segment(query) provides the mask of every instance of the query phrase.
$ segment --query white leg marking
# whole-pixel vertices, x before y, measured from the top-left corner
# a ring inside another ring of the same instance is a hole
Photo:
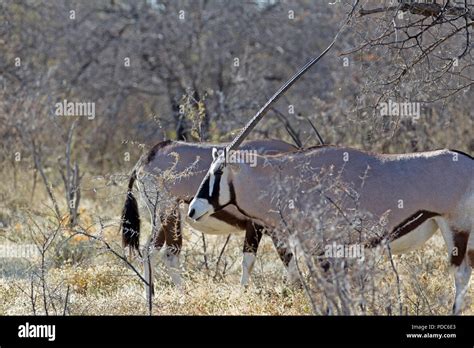
[[[241,285],[244,286],[248,286],[249,284],[250,275],[252,271],[255,261],[256,257],[254,253],[246,252],[244,252],[242,260],[242,270]]]

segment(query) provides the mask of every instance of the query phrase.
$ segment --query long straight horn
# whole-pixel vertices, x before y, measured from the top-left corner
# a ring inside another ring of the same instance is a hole
[[[345,22],[338,31],[329,46],[318,56],[312,59],[294,75],[275,93],[257,113],[246,125],[227,147],[227,151],[237,149],[243,141],[268,111],[271,105],[277,101],[303,74],[323,57],[333,46],[342,30],[347,24],[352,16],[359,0],[356,0]]]

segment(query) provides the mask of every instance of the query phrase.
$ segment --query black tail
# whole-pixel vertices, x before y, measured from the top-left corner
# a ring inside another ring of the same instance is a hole
[[[136,172],[134,171],[130,179],[128,187],[127,196],[123,210],[122,215],[122,238],[123,248],[128,246],[132,249],[139,251],[140,220],[137,201],[132,192],[134,182],[136,179]]]

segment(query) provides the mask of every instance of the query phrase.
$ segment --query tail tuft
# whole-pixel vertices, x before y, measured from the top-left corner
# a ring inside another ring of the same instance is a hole
[[[133,184],[136,178],[136,174],[137,173],[133,172],[129,182],[127,196],[123,210],[122,215],[122,243],[124,248],[129,247],[134,250],[139,250],[140,221],[137,201],[132,192]]]

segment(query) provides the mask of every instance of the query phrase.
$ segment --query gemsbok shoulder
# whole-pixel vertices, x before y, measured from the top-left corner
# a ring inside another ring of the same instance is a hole
[[[223,148],[228,144],[189,143],[169,140],[157,144],[144,156],[138,161],[129,180],[127,196],[122,215],[122,233],[123,245],[131,250],[139,250],[140,222],[138,203],[133,193],[134,183],[138,186],[141,200],[148,209],[151,217],[152,231],[149,250],[145,250],[142,259],[148,258],[150,262],[144,265],[146,281],[153,284],[153,269],[155,250],[159,250],[166,244],[164,260],[171,278],[176,285],[182,284],[179,270],[179,256],[182,246],[182,223],[186,222],[195,230],[208,234],[228,234],[245,232],[242,266],[241,285],[248,285],[258,246],[263,232],[267,233],[276,241],[273,234],[243,215],[234,207],[227,207],[197,222],[186,218],[187,205],[192,199],[212,161],[212,148]],[[242,145],[242,149],[257,154],[275,154],[298,150],[295,146],[279,140],[248,141]],[[283,245],[275,244],[281,259],[288,268],[292,256]],[[295,275],[290,272],[290,277]]]
[[[385,223],[386,235],[366,242],[368,246],[374,246],[387,241],[393,253],[406,253],[423,245],[439,228],[444,238],[454,273],[456,292],[452,311],[457,314],[461,311],[465,294],[467,290],[474,261],[474,162],[472,157],[462,152],[447,150],[402,154],[376,154],[345,147],[321,146],[299,151],[295,153],[270,156],[258,156],[258,165],[253,167],[243,163],[226,163],[224,155],[216,155],[202,183],[189,206],[188,217],[198,221],[209,214],[213,214],[232,204],[244,215],[272,229],[281,225],[283,219],[305,219],[306,210],[321,200],[321,191],[317,189],[317,174],[331,168],[340,181],[358,189],[357,207],[348,202],[340,208],[346,211],[357,209],[368,213],[375,218],[388,213]],[[286,190],[295,200],[301,211],[296,214],[281,209],[278,199],[269,195],[272,183],[287,184]],[[399,208],[402,199],[404,208]]]

